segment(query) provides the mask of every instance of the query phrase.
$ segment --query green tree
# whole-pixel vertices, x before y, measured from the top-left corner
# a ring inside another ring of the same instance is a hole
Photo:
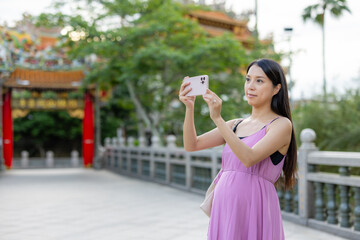
[[[317,135],[316,144],[321,150],[342,151],[360,151],[360,89],[347,91],[346,94],[342,95],[329,94],[329,102],[327,106],[319,100],[312,100],[312,101],[299,104],[295,108],[293,113],[294,115],[295,128],[298,141],[300,143],[299,137],[300,131],[306,128],[311,128],[315,130]]]
[[[319,25],[320,25],[322,32],[322,55],[323,63],[322,61],[323,75],[323,94],[325,102],[327,101],[327,91],[326,80],[325,47],[325,16],[328,10],[333,17],[338,18],[342,16],[346,12],[352,13],[351,12],[347,5],[347,0],[319,0],[317,4],[311,5],[305,8],[302,15],[303,22],[310,20]]]
[[[91,18],[86,19],[75,13],[71,16],[47,15],[52,19],[47,22],[59,23],[58,19],[62,19],[63,26],[71,26],[68,34],[63,37],[64,46],[72,48],[68,54],[74,58],[85,58],[91,54],[97,54],[98,60],[92,67],[86,79],[88,83],[97,83],[103,88],[121,89],[121,95],[117,95],[122,101],[132,103],[134,110],[131,115],[135,121],[126,121],[127,127],[138,130],[138,135],[143,135],[146,128],[154,134],[161,137],[169,133],[181,134],[183,116],[183,109],[178,100],[178,90],[183,77],[204,74],[210,75],[210,88],[224,98],[226,105],[223,109],[224,118],[238,117],[249,109],[243,99],[243,86],[244,80],[240,72],[253,58],[251,51],[246,51],[241,44],[230,33],[219,37],[210,37],[198,23],[186,18],[186,14],[191,10],[199,7],[189,5],[185,6],[169,0],[129,1],[95,1],[87,0],[92,4],[101,4],[104,10],[101,15],[95,16],[91,13]],[[199,98],[197,105],[198,116],[202,117],[196,121],[200,131],[208,130],[211,122],[208,116],[206,104]],[[117,26],[105,29],[100,25],[113,17],[119,17],[124,20]],[[269,46],[264,46],[261,50],[268,57],[273,56]],[[77,32],[82,37],[75,39],[71,39]],[[123,7],[119,11],[119,4]]]
[[[56,112],[35,111],[29,113],[26,117],[14,119],[14,137],[15,147],[19,152],[24,149],[28,150],[31,156],[38,156],[45,157],[45,151],[50,150],[55,151],[56,156],[63,155],[65,150],[67,155],[72,150],[81,150],[82,126],[82,120],[70,117],[66,112],[62,111]]]

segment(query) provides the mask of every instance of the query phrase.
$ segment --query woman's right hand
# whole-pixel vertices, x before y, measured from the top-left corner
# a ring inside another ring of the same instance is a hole
[[[181,85],[179,95],[179,100],[184,103],[186,107],[193,108],[195,108],[194,107],[196,96],[184,96],[189,93],[192,89],[191,87],[186,88],[189,84],[190,86],[190,82],[185,83],[183,80],[183,83]],[[186,77],[184,79],[188,78],[190,77]]]

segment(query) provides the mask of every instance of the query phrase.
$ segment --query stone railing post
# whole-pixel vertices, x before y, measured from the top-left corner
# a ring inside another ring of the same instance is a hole
[[[176,137],[173,135],[168,135],[166,139],[167,141],[167,148],[174,148],[178,147],[176,145]]]
[[[176,137],[173,135],[168,135],[166,138],[166,150],[167,148],[166,155],[165,169],[166,171],[166,180],[170,185],[171,179],[171,162],[170,156],[171,158],[171,152],[175,150],[177,148],[176,143]]]
[[[22,151],[21,154],[21,167],[24,168],[28,168],[29,166],[29,153],[26,151]]]
[[[108,137],[106,137],[105,140],[105,147],[110,147],[111,145],[111,139]]]
[[[152,144],[151,147],[158,148],[160,147],[160,140],[158,136],[152,136],[151,139]]]
[[[134,137],[129,137],[128,140],[128,147],[134,147],[134,143],[135,141]]]
[[[71,166],[74,167],[79,167],[79,152],[77,150],[73,150],[71,153]]]
[[[118,137],[118,143],[120,147],[125,147],[125,138],[121,136],[122,137]]]
[[[110,167],[113,168],[115,167],[115,161],[117,156],[116,156],[118,153],[118,147],[119,147],[121,143],[120,142],[121,140],[117,137],[113,137],[112,140],[112,148],[110,162]]]
[[[212,181],[216,176],[218,172],[217,165],[217,153],[218,149],[211,149],[211,176],[210,176]]]
[[[54,167],[54,153],[51,151],[47,151],[46,154],[46,166],[47,168],[51,168]]]
[[[144,136],[140,136],[139,139],[139,147],[143,147],[141,148],[146,147],[146,140]]]
[[[150,173],[151,179],[155,179],[155,162],[154,157],[156,149],[160,147],[159,138],[156,136],[152,136],[151,139],[151,144],[150,149],[151,147],[150,164]]]
[[[111,143],[112,147],[116,148],[118,144],[118,139],[115,137],[114,136],[111,140]]]
[[[300,138],[302,143],[299,150],[298,161],[298,170],[299,168],[298,177],[299,212],[299,216],[306,221],[308,218],[313,217],[314,213],[314,194],[315,196],[314,190],[310,183],[307,180],[308,166],[307,161],[309,152],[310,153],[318,150],[314,143],[316,138],[316,134],[314,130],[308,128],[301,131]]]
[[[110,158],[112,153],[111,148],[111,139],[110,137],[106,137],[104,141],[105,151],[106,152],[104,156],[103,161],[104,166],[109,167],[108,164],[109,164],[108,162],[109,156]]]
[[[132,169],[132,165],[131,156],[132,152],[131,149],[134,148],[135,138],[130,136],[128,139],[127,144],[128,142],[127,147],[128,147],[127,156],[127,171],[130,175]]]
[[[192,174],[191,161],[191,157],[189,153],[187,152],[185,152],[185,166],[186,182],[186,187],[189,191],[191,189],[192,183]]]
[[[139,176],[142,176],[143,167],[142,154],[142,148],[145,148],[146,146],[146,142],[145,142],[146,140],[144,136],[140,136],[138,139],[138,144],[139,142],[137,152],[138,152],[137,161],[137,172]]]

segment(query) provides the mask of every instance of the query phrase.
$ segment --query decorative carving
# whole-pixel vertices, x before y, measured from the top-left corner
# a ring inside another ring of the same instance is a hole
[[[12,111],[12,118],[14,119],[18,118],[22,118],[28,115],[29,111],[30,110],[14,109]]]

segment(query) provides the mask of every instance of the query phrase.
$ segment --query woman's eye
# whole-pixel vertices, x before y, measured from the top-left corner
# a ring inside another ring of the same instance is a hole
[[[250,81],[250,79],[248,78],[246,78],[246,81]]]
[[[257,82],[264,82],[260,79],[257,79]]]

